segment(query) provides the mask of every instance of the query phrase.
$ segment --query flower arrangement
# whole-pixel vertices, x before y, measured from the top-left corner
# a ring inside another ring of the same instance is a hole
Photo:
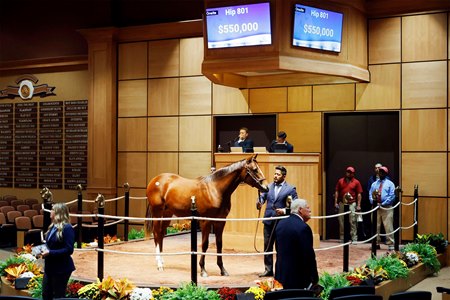
[[[168,293],[164,295],[161,299],[166,300],[182,300],[186,299],[205,300],[219,300],[221,299],[217,291],[213,290],[208,290],[201,286],[196,285],[192,283],[183,283],[178,289],[172,293]]]
[[[42,286],[43,274],[42,274],[32,277],[27,285],[28,290],[32,298],[42,298]]]
[[[151,289],[147,288],[134,288],[130,295],[130,300],[148,300],[153,299],[152,293]]]
[[[418,234],[414,242],[416,243],[423,244],[429,244],[435,248],[438,254],[439,253],[444,253],[448,245],[448,241],[447,241],[442,233],[436,234],[430,233],[428,234],[424,234],[422,235]]]
[[[152,295],[155,300],[162,300],[165,295],[174,292],[171,288],[167,287],[160,287],[157,289],[153,289],[152,291]]]
[[[218,288],[217,292],[222,300],[235,300],[237,294],[242,293],[238,290],[233,288],[223,287],[219,289]]]
[[[255,300],[263,300],[264,298],[265,293],[266,293],[262,288],[258,287],[251,287],[244,292],[246,293],[253,293],[255,297]]]
[[[255,281],[258,287],[264,290],[264,292],[266,292],[278,290],[283,288],[282,284],[275,279],[274,278],[270,278],[262,281],[260,280]]]
[[[84,288],[84,284],[83,284],[78,281],[72,280],[70,279],[67,286],[66,293],[66,297],[71,298],[79,297],[78,296],[78,292],[83,286]]]

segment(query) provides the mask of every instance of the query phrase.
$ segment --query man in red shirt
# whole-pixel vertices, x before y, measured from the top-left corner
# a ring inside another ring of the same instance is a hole
[[[335,207],[339,210],[339,214],[344,212],[344,201],[349,204],[349,209],[353,213],[349,215],[350,231],[350,236],[353,241],[357,241],[357,218],[354,212],[361,210],[361,202],[363,189],[359,181],[355,177],[354,179],[355,170],[352,166],[347,167],[345,177],[340,178],[337,183],[335,191],[334,200]],[[339,216],[340,234],[340,239],[343,240],[344,238],[344,216]]]

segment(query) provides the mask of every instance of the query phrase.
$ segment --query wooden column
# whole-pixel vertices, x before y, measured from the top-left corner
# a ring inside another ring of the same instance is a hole
[[[117,99],[116,95],[117,73],[117,57],[116,28],[101,28],[103,29],[83,30],[79,31],[84,35],[88,43],[88,69],[89,73],[88,116],[88,184],[87,191],[90,198],[94,198],[99,193],[103,194],[107,199],[116,195],[116,153],[117,135],[116,131],[117,113]]]

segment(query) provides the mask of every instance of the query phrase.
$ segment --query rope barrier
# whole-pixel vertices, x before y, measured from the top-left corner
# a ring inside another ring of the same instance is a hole
[[[255,221],[276,220],[288,218],[288,215],[262,218],[219,218],[192,216],[180,217],[145,218],[141,217],[134,217],[116,216],[97,213],[83,214],[71,213],[70,216],[83,218],[87,217],[108,219],[112,219],[116,221],[106,223],[102,226],[111,226],[123,222],[124,220],[139,221],[169,221],[188,220],[211,221],[219,222],[236,221]],[[241,253],[210,253],[194,251],[170,252],[159,253],[145,252],[134,252],[114,250],[95,247],[89,248],[77,248],[76,251],[93,251],[105,253],[112,253],[130,255],[153,256],[169,256],[192,255],[217,256],[248,256],[277,254],[275,251],[269,252]],[[314,251],[324,251],[352,245],[358,245],[367,243],[381,236],[390,236],[401,230],[406,230],[411,228],[419,223],[415,219],[413,224],[409,226],[400,226],[391,232],[382,234],[376,234],[369,238],[363,241],[351,241],[332,246],[321,248],[315,248]],[[372,213],[378,209],[391,210],[396,208],[401,205],[409,206],[417,203],[419,199],[415,198],[412,202],[408,203],[399,202],[391,207],[387,207],[377,206],[370,210],[365,212],[354,212],[350,211],[324,216],[311,216],[311,219],[329,219],[352,214],[357,215],[367,215]],[[124,196],[103,200],[106,202],[111,202],[126,198]],[[99,226],[96,224],[89,224],[83,223],[81,227],[89,227],[93,228]],[[128,199],[139,200],[146,200],[148,197],[128,197]],[[92,200],[82,199],[82,202],[96,203],[96,200]],[[65,203],[68,205],[75,203],[79,200],[77,199]],[[50,212],[50,210],[45,208],[42,204],[43,211]],[[417,205],[413,209],[417,211]],[[107,246],[112,246],[115,244],[110,244]]]

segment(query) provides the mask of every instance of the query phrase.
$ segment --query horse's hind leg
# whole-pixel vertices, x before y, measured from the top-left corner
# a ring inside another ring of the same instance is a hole
[[[214,230],[216,239],[217,253],[220,254],[222,253],[222,246],[223,244],[222,239],[223,231],[225,226],[225,222],[215,222],[214,225]],[[223,260],[221,255],[217,255],[217,265],[219,266],[221,273],[222,276],[229,276],[228,272],[226,270],[223,265]]]
[[[208,221],[200,221],[201,230],[202,234],[202,251],[204,254],[207,250],[209,245],[209,236],[211,228],[211,223]],[[204,277],[208,277],[208,275],[205,268],[205,255],[201,255],[201,257],[199,263],[201,270],[201,276]]]
[[[155,252],[156,254],[155,259],[157,263],[157,269],[161,271],[163,271],[164,267],[164,262],[160,254],[163,250],[163,239],[164,235],[162,229],[162,221],[156,220],[157,221],[153,221],[153,231],[155,247]]]

